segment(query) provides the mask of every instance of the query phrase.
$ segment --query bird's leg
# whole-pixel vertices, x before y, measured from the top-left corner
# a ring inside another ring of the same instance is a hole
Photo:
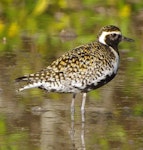
[[[81,138],[82,150],[85,150],[86,149],[85,142],[85,124],[86,123],[82,122],[81,133]]]
[[[74,110],[74,105],[76,94],[74,92],[73,95],[71,105],[71,120],[74,121],[74,114],[75,108]]]
[[[85,122],[85,115],[84,117],[85,112],[85,108],[83,107],[85,107],[86,97],[87,93],[83,93],[82,103],[81,108],[81,112],[82,122]]]

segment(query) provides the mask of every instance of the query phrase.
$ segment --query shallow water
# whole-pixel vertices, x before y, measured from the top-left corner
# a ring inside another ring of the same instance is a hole
[[[66,32],[62,31],[57,33],[59,26],[54,26],[57,22],[53,26],[55,30],[54,30],[48,26],[48,30],[52,32],[51,36],[45,27],[45,30],[49,35],[45,38],[46,33],[38,29],[30,32],[37,32],[28,34],[26,32],[19,36],[13,39],[8,38],[1,40],[0,65],[0,149],[5,150],[13,149],[16,150],[61,150],[82,150],[127,149],[133,150],[137,149],[141,150],[143,146],[143,70],[143,59],[142,57],[143,53],[142,38],[143,40],[142,19],[142,11],[140,11],[136,14],[134,13],[130,19],[119,18],[116,20],[113,15],[104,11],[104,7],[94,8],[99,14],[93,17],[93,9],[84,9],[75,2],[76,6],[72,5],[71,7],[79,6],[75,9],[79,11],[69,14],[65,11],[62,15],[58,10],[55,15],[57,18],[66,15],[70,21],[75,20],[72,25],[72,29],[67,29],[64,26],[60,28],[66,29]],[[67,94],[47,93],[39,89],[32,89],[17,93],[16,90],[19,86],[14,81],[14,79],[25,74],[38,71],[45,67],[62,54],[80,44],[87,43],[94,40],[99,28],[104,24],[111,24],[116,22],[126,36],[130,36],[135,39],[135,43],[123,43],[119,45],[121,59],[118,74],[110,83],[101,88],[88,93],[88,95],[85,107],[86,111],[85,118],[85,123],[81,123],[81,115],[80,110],[82,95],[77,95],[75,103],[75,112],[74,121],[71,121],[70,107],[72,96],[71,94]],[[107,20],[102,16],[101,12],[109,15]],[[40,20],[41,25],[47,24],[47,20]],[[95,25],[95,17],[97,20],[98,24]],[[78,20],[79,20],[84,24],[79,24]],[[106,5],[105,10],[109,10]],[[114,15],[114,9],[111,9]]]

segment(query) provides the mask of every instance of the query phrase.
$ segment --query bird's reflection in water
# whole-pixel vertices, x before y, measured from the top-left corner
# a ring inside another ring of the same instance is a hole
[[[86,121],[84,122],[81,121],[81,115],[80,111],[75,111],[77,112],[74,117],[75,117],[75,121],[71,121],[71,119],[69,116],[69,108],[65,109],[65,104],[64,104],[59,101],[51,101],[50,99],[47,99],[43,102],[43,106],[39,107],[33,107],[31,111],[33,115],[39,115],[40,117],[40,121],[38,129],[39,129],[40,146],[41,150],[46,150],[47,148],[52,150],[55,149],[60,149],[65,150],[69,149],[74,150],[80,150],[93,149],[93,146],[90,139],[88,139],[92,137],[92,141],[95,149],[95,146],[99,146],[98,142],[94,136],[96,137],[102,135],[104,135],[106,130],[107,130],[109,120],[110,121],[112,121],[112,114],[108,113],[107,112],[100,109],[100,111],[94,107],[94,109],[90,107],[88,109],[86,117]],[[35,135],[34,131],[32,134]]]
[[[92,148],[94,147],[90,147],[89,140],[91,143],[91,140],[89,138],[90,136],[95,134],[95,135],[100,137],[100,135],[104,135],[108,127],[108,123],[113,121],[114,119],[113,114],[111,112],[98,110],[99,111],[92,111],[87,115],[86,120],[85,122],[81,122],[80,117],[78,119],[80,120],[71,121],[70,136],[72,148],[70,149],[75,150],[85,150],[89,148],[89,147]],[[101,147],[99,146],[100,144],[96,141],[96,137],[95,139],[95,145],[93,146]]]
[[[81,139],[82,149],[85,150],[86,149],[85,146],[85,140],[84,136],[85,132],[85,125],[86,124],[82,123],[81,134]]]
[[[72,150],[81,149],[82,150],[86,150],[85,141],[85,124],[83,121],[81,124],[80,129],[75,130],[77,129],[75,129],[75,125],[74,121],[71,121],[71,126],[70,135],[72,146]],[[76,134],[77,131],[78,133],[78,130],[81,132],[79,133],[81,138],[77,139]]]

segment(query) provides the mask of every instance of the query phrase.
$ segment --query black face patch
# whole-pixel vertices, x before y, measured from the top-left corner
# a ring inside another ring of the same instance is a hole
[[[115,47],[117,47],[119,43],[122,39],[122,36],[120,34],[112,33],[114,34],[110,34],[105,37],[105,40],[106,44],[114,48]]]

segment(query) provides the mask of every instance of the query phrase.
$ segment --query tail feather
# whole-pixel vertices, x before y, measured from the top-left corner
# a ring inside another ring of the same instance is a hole
[[[21,87],[16,91],[23,91],[23,90],[32,88],[39,87],[42,85],[41,81],[37,82],[35,82],[31,81],[31,79],[29,75],[24,75],[26,76],[19,77],[15,79],[15,82],[26,82],[26,84],[24,83],[22,83],[22,87]],[[24,84],[24,85],[23,86],[23,84]]]
[[[30,83],[26,85],[25,85],[17,90],[18,91],[22,91],[28,89],[39,87],[41,86],[41,85],[40,81],[39,83],[35,83],[31,84]]]
[[[21,76],[23,77],[16,78],[15,81],[17,82],[24,81],[28,81],[28,76]]]

